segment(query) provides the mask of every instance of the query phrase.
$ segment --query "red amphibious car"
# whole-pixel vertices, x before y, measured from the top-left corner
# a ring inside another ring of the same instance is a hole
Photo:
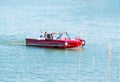
[[[44,35],[40,35],[40,38],[33,38],[35,39],[31,38],[26,38],[26,45],[31,46],[43,47],[50,48],[75,48],[80,46],[84,46],[85,44],[85,40],[81,39],[82,38],[77,38],[71,39],[67,32],[57,33],[49,33],[49,35],[46,31]],[[54,35],[59,35],[57,37]]]

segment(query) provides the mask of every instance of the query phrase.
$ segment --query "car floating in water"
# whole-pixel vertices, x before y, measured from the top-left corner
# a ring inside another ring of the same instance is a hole
[[[31,46],[41,47],[50,48],[64,48],[62,49],[69,48],[75,48],[80,46],[84,46],[85,44],[85,40],[82,39],[77,37],[77,38],[72,39],[68,34],[67,32],[53,33],[49,33],[45,32],[43,36],[43,34],[40,35],[40,38],[26,38],[26,45]]]

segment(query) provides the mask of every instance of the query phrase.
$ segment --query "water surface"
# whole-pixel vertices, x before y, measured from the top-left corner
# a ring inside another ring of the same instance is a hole
[[[119,0],[105,0],[107,1],[102,0],[98,1],[92,0],[59,0],[19,0],[0,0],[0,58],[0,82],[106,82],[110,81],[113,82],[119,82],[120,80],[119,76],[120,70],[120,42],[120,9]],[[35,38],[39,37],[40,30],[44,31],[53,32],[69,32],[73,36],[82,34],[82,38],[86,39],[86,45],[83,51],[74,50],[68,49],[64,50],[58,49],[51,49],[32,47],[25,46],[25,38],[28,37]],[[112,45],[112,50],[108,50],[110,46],[108,45]]]

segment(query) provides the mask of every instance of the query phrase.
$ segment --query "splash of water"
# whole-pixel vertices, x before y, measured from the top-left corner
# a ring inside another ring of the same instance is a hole
[[[25,42],[21,41],[0,41],[0,44],[5,45],[14,45],[12,46],[16,45],[23,46],[25,45]]]

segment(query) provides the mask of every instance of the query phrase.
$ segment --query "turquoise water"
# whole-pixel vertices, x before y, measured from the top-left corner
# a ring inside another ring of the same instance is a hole
[[[0,82],[119,82],[120,80],[120,4],[120,0],[85,0],[84,1],[80,0],[0,0]],[[73,37],[75,33],[76,34],[82,34],[82,36],[86,41],[86,45],[82,51],[73,49],[74,50],[68,49],[64,50],[58,49],[51,49],[32,47],[25,46],[25,38],[30,37],[34,38],[39,37],[40,30],[44,31],[53,32],[60,32],[64,31],[69,32]],[[112,50],[109,48],[112,47]]]

